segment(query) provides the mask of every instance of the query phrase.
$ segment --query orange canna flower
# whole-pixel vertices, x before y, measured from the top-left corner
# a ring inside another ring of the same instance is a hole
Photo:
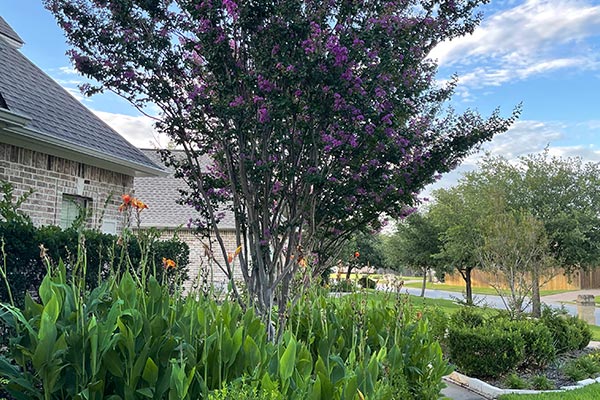
[[[176,262],[171,259],[169,259],[164,257],[162,258],[163,264],[163,266],[166,270],[171,269],[175,269],[176,267]]]
[[[228,256],[227,261],[228,259],[228,263],[232,263],[235,257],[237,257],[240,253],[242,249],[242,247],[241,245],[236,248],[236,249],[233,253],[229,253]]]
[[[355,259],[356,258],[359,258],[360,256],[360,254],[357,250],[354,254]]]
[[[136,198],[133,198],[131,201],[132,206],[139,210],[147,209],[148,207],[144,202]]]
[[[240,254],[241,250],[242,250],[242,246],[241,245],[237,247],[234,253],[234,257]]]
[[[122,196],[123,204],[128,205],[131,201],[132,199],[130,195],[128,194],[123,194]]]

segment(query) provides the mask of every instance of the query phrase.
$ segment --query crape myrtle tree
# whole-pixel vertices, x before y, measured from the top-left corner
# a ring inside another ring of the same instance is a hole
[[[308,260],[315,277],[329,263],[334,262],[337,248],[355,231],[366,226],[376,230],[382,211],[395,218],[416,202],[415,194],[438,175],[452,169],[478,145],[509,128],[517,113],[503,119],[496,111],[488,119],[471,110],[459,115],[445,107],[456,81],[438,87],[433,80],[437,64],[428,58],[429,51],[440,42],[471,33],[481,18],[474,10],[486,0],[404,1],[178,0],[44,0],[46,7],[55,15],[72,48],[69,53],[77,70],[99,83],[82,87],[87,96],[110,89],[142,110],[151,104],[159,109],[156,128],[169,134],[175,144],[185,150],[186,158],[177,161],[164,151],[164,158],[189,185],[182,200],[199,210],[204,218],[195,222],[200,230],[211,233],[224,260],[222,266],[231,278],[232,262],[238,262],[255,306],[264,313],[277,301],[283,316],[291,277]],[[243,251],[232,260],[217,227],[224,206],[235,213],[236,238]]]

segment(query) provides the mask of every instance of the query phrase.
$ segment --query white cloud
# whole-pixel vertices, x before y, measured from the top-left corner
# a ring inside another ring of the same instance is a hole
[[[62,66],[64,67],[59,67],[58,70],[62,73],[66,75],[80,75],[80,74],[76,69],[71,66]]]
[[[482,150],[464,160],[462,164],[454,170],[444,175],[440,181],[428,186],[421,195],[428,198],[435,189],[453,187],[465,173],[476,169],[478,163],[487,152],[495,155],[502,156],[512,161],[523,155],[542,152],[548,145],[552,154],[567,156],[578,155],[589,161],[595,160],[581,153],[577,147],[553,147],[552,144],[564,139],[564,130],[568,127],[561,123],[552,123],[529,120],[523,120],[515,123],[507,132],[497,135],[489,142],[483,145]],[[600,157],[599,151],[594,157]]]
[[[92,110],[94,113],[136,147],[143,148],[165,148],[169,141],[168,137],[163,134],[159,134],[154,128],[154,121],[150,118],[143,115],[137,116],[133,116],[96,110]]]
[[[574,146],[553,147],[549,149],[549,153],[554,156],[563,157],[578,157],[582,158],[585,162],[600,162],[600,150],[594,149],[593,145],[580,145]]]
[[[600,58],[594,50],[590,49],[589,39],[600,35],[600,7],[583,0],[526,0],[514,7],[500,11],[484,19],[483,23],[471,35],[442,43],[431,52],[430,56],[438,60],[441,66],[453,68],[459,67],[467,74],[462,74],[461,84],[472,87],[495,86],[513,80],[522,80],[531,76],[558,70],[581,70],[600,69]]]

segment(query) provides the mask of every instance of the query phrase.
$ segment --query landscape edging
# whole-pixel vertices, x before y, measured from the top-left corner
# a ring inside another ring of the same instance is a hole
[[[600,377],[593,379],[589,378],[578,382],[574,385],[570,386],[564,386],[556,390],[542,390],[520,389],[502,389],[489,384],[476,378],[472,378],[458,372],[454,372],[449,375],[445,376],[444,379],[481,395],[489,399],[495,399],[501,395],[508,394],[528,394],[551,393],[558,393],[570,390],[578,389],[594,383],[600,383]]]

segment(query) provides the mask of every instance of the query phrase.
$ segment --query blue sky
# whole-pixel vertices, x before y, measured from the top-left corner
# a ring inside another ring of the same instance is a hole
[[[483,147],[488,151],[513,159],[521,155],[540,151],[549,144],[551,154],[563,156],[578,156],[590,161],[600,161],[600,0],[492,0],[490,5],[483,6],[484,20],[472,35],[439,45],[430,55],[440,62],[438,79],[443,81],[456,72],[461,79],[452,104],[458,110],[473,108],[487,114],[499,105],[506,116],[518,102],[523,102],[523,112],[520,119],[509,132],[498,136]],[[65,53],[67,47],[62,33],[51,16],[37,0],[0,0],[0,13],[26,42],[22,52],[77,97],[81,99],[76,86],[83,79],[72,70]],[[113,95],[100,95],[82,101],[136,146],[153,147],[158,142],[166,145],[166,140],[153,134],[150,121],[141,115],[123,100]],[[461,171],[473,169],[479,156],[475,155],[466,160],[458,170],[444,177],[438,185],[447,186],[455,182]]]

